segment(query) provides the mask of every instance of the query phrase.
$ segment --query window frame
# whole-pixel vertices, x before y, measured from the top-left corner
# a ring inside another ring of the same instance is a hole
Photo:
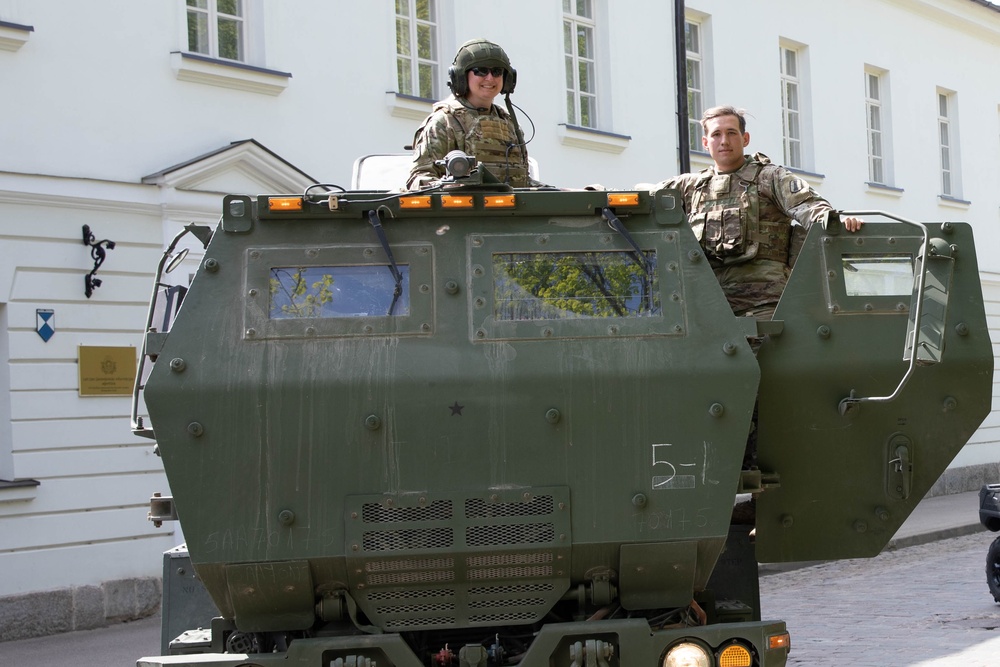
[[[783,161],[788,168],[805,169],[803,130],[804,122],[802,104],[801,63],[800,50],[791,44],[779,44],[780,101],[781,105]],[[788,72],[788,55],[794,56],[794,72]],[[790,100],[789,90],[795,90],[794,100]],[[794,136],[792,128],[798,135]]]
[[[562,24],[563,32],[563,56],[565,72],[566,116],[568,125],[595,130],[600,128],[601,118],[598,73],[597,42],[599,38],[596,14],[598,10],[597,0],[563,0]],[[581,29],[589,32],[589,57],[581,57],[579,50],[579,35]],[[582,90],[580,73],[582,64],[587,66],[591,87],[587,90]],[[590,101],[590,118],[585,122],[583,104],[585,99]],[[582,6],[589,9],[589,17],[580,13]],[[572,44],[567,43],[568,38],[572,40]]]
[[[250,64],[249,33],[250,35],[248,17],[251,9],[249,0],[235,0],[241,14],[235,15],[219,11],[219,0],[200,0],[206,4],[205,8],[189,5],[190,0],[185,0],[185,25],[187,37],[185,49],[189,52],[223,61]],[[220,17],[223,21],[238,23],[237,45],[238,53],[236,58],[223,55],[220,48]],[[208,50],[204,51],[192,48],[191,41],[190,22],[193,13],[204,15],[207,23]]]
[[[938,152],[939,158],[939,186],[941,190],[940,197],[955,200],[961,200],[962,196],[960,165],[960,158],[957,116],[957,95],[954,91],[938,87],[936,91]]]
[[[689,140],[689,151],[705,152],[702,141],[703,133],[701,118],[707,106],[706,99],[706,80],[705,76],[706,60],[705,48],[706,36],[704,21],[696,19],[690,16],[685,16],[685,43],[687,80],[686,89],[688,112]],[[690,27],[697,28],[698,42],[696,50],[691,50]],[[697,74],[693,75],[692,63],[697,64]],[[697,81],[692,80],[697,77]]]
[[[428,19],[422,19],[417,16],[417,5],[420,0],[395,0],[394,20],[395,24],[396,46],[395,58],[396,68],[396,86],[399,94],[421,99],[438,100],[441,95],[439,79],[442,68],[441,55],[441,9],[435,0],[426,0],[430,9]],[[419,53],[419,31],[422,26],[430,30],[430,57],[424,58]],[[407,37],[410,54],[400,54],[400,19],[408,21]],[[428,94],[421,90],[420,69],[430,66],[429,78],[430,90]],[[408,61],[409,87],[403,84],[401,66],[402,59]],[[399,13],[400,5],[405,5],[408,12],[405,16]]]
[[[892,188],[894,183],[894,170],[891,113],[891,92],[889,74],[887,70],[867,65],[864,70],[865,109],[866,113],[866,149],[868,161],[869,183]],[[872,96],[872,82],[877,85],[877,97]],[[873,117],[877,116],[878,128],[874,127]],[[877,148],[880,152],[876,155],[876,138],[878,142]],[[876,172],[881,168],[881,174]]]

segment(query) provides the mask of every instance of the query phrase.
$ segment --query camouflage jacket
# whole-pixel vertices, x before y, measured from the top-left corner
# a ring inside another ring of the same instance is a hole
[[[432,112],[419,127],[414,138],[414,158],[407,184],[408,189],[418,189],[442,178],[445,174],[443,167],[436,165],[436,161],[441,160],[451,151],[457,149],[474,156],[499,179],[515,187],[528,187],[527,154],[517,137],[516,130],[507,112],[493,104],[490,110],[482,112],[466,105],[465,101],[453,96],[435,104]]]
[[[813,223],[824,221],[832,206],[803,179],[784,167],[774,164],[762,153],[746,157],[743,167],[733,173],[719,173],[713,166],[698,173],[683,174],[660,183],[656,188],[675,188],[681,190],[684,210],[736,314],[744,314],[763,309],[772,309],[777,304],[795,259],[793,237],[803,234]]]

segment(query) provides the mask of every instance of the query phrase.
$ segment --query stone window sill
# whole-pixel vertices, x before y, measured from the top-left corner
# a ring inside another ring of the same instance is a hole
[[[630,145],[631,136],[618,134],[566,124],[558,124],[557,133],[562,144],[564,145],[617,154],[621,153]]]
[[[945,206],[962,210],[967,210],[971,205],[971,201],[961,199],[947,195],[938,195],[939,204]]]
[[[187,52],[171,52],[171,64],[179,80],[199,83],[275,96],[281,93],[288,85],[292,74],[231,61],[222,60]]]
[[[4,21],[0,21],[0,50],[12,51],[18,51],[28,40],[31,34],[34,30],[33,26],[23,25]]]
[[[37,488],[40,484],[37,480],[29,479],[14,480],[12,481],[0,479],[0,504],[18,502],[23,502],[33,500],[37,494]]]
[[[903,189],[879,183],[871,182],[866,182],[866,191],[869,193],[896,198],[901,198],[904,193]]]
[[[386,105],[392,116],[397,117],[421,121],[431,113],[434,102],[433,100],[403,94],[393,91],[387,91],[385,95]]]

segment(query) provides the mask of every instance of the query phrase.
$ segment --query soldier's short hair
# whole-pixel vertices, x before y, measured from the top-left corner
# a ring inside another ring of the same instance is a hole
[[[740,131],[743,135],[746,131],[746,120],[745,118],[746,110],[741,108],[737,108],[731,105],[722,105],[710,108],[704,111],[701,121],[702,128],[707,134],[707,122],[715,118],[725,116],[734,116],[738,118]]]

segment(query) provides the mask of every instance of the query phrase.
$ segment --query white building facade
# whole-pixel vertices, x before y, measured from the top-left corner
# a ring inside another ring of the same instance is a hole
[[[679,172],[673,3],[648,0],[512,0],[488,3],[441,0],[159,0],[152,2],[0,0],[0,573],[0,641],[86,627],[152,613],[158,608],[161,554],[181,540],[172,523],[156,529],[145,517],[152,492],[170,493],[151,442],[130,433],[131,396],[81,394],[80,356],[84,347],[139,348],[156,264],[165,245],[186,223],[216,224],[223,194],[297,193],[316,181],[351,186],[353,163],[361,155],[402,153],[434,100],[447,96],[447,70],[460,43],[481,36],[503,45],[519,75],[513,101],[543,182],[572,189],[595,183],[618,188],[659,181]],[[992,338],[1000,355],[1000,8],[982,0],[777,0],[735,3],[730,0],[688,0],[684,9],[689,116],[720,103],[747,108],[751,147],[796,170],[839,209],[887,211],[916,220],[967,221],[973,225]],[[1000,480],[1000,389],[995,378],[994,410],[939,483],[938,492],[962,491]],[[709,165],[692,122],[692,170]],[[200,257],[195,249],[180,271],[194,272]],[[105,254],[95,274],[95,243]]]

